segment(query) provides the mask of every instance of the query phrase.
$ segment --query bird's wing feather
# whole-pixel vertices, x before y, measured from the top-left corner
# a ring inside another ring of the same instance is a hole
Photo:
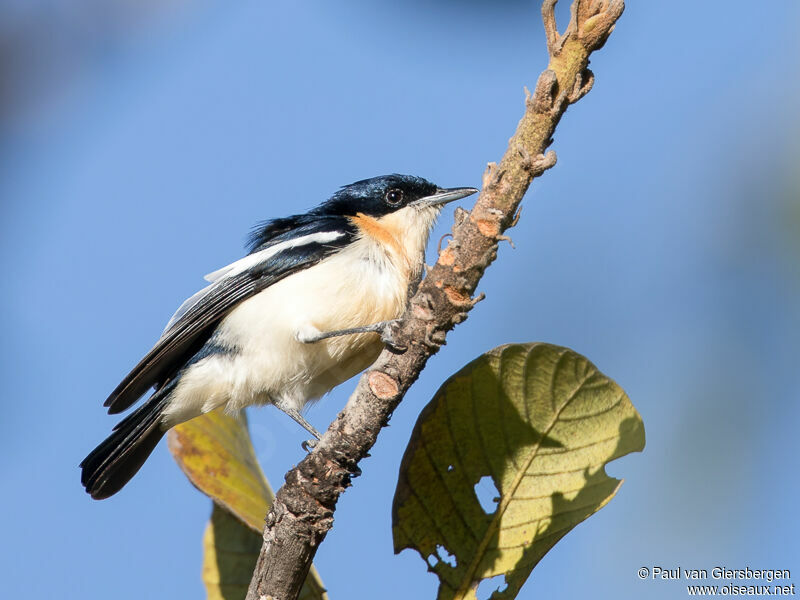
[[[184,302],[169,322],[158,342],[122,381],[104,403],[112,414],[123,411],[130,406],[152,386],[158,386],[175,374],[208,339],[224,316],[239,303],[295,272],[309,267],[346,246],[355,234],[353,226],[344,218],[320,219],[277,238],[272,243],[206,277],[214,282]]]

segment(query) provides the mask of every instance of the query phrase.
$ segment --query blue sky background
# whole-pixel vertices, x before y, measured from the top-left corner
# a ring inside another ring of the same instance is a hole
[[[246,232],[258,220],[305,210],[352,180],[390,172],[416,173],[445,186],[478,186],[486,162],[499,159],[523,110],[523,86],[533,87],[546,58],[538,2],[307,2],[173,3],[5,2],[0,9],[3,79],[0,83],[0,260],[4,276],[0,367],[5,398],[0,430],[2,499],[0,561],[4,598],[202,598],[200,542],[211,504],[186,481],[162,444],[126,490],[108,501],[92,502],[80,487],[77,464],[115,424],[100,404],[153,342],[178,304],[204,284],[201,276],[240,257]],[[434,598],[437,581],[414,552],[392,556],[390,508],[399,461],[418,413],[445,378],[480,353],[502,343],[539,340],[571,346],[624,386],[647,425],[647,450],[612,464],[608,471],[627,480],[611,504],[568,535],[538,566],[519,598],[676,598],[686,593],[681,584],[638,580],[639,566],[789,568],[800,584],[798,357],[800,353],[800,117],[800,3],[774,0],[755,13],[751,2],[631,2],[607,45],[591,62],[597,78],[593,92],[567,112],[554,138],[559,164],[533,185],[525,200],[522,219],[479,287],[487,296],[424,371],[339,505],[334,526],[315,560],[332,598]],[[302,430],[268,407],[249,413],[259,458],[274,485],[301,456]],[[312,423],[324,428],[354,388],[350,381],[309,412]],[[451,224],[449,210],[434,233],[431,248]]]

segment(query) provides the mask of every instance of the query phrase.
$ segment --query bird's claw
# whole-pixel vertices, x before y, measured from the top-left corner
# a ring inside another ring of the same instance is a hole
[[[318,443],[318,439],[311,439],[305,441],[301,443],[301,447],[307,452],[309,453],[315,449]]]
[[[393,351],[400,353],[405,352],[408,348],[407,346],[397,342],[396,335],[401,323],[400,319],[395,319],[386,322],[381,331],[380,334],[382,342]]]

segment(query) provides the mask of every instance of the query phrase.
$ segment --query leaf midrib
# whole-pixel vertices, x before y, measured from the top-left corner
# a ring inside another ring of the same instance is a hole
[[[525,474],[538,454],[542,441],[557,423],[562,412],[575,398],[577,394],[588,380],[597,373],[596,369],[591,369],[570,394],[566,402],[555,412],[552,420],[542,433],[538,441],[531,450],[530,457],[518,471],[507,496],[501,493],[501,500],[489,525],[465,574],[464,580],[454,596],[454,600],[464,599],[474,579],[475,573],[479,564],[494,533],[498,528],[503,515],[523,479]],[[554,390],[554,382],[559,364],[567,353],[563,350],[556,362],[556,366],[553,371],[553,380],[551,380],[551,390]]]

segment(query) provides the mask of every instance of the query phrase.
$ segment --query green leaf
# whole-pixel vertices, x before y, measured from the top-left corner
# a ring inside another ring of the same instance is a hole
[[[208,600],[232,600],[245,598],[261,546],[261,536],[214,502],[211,519],[203,536],[203,545],[204,553],[203,560],[202,579],[206,587]]]
[[[244,598],[260,551],[264,519],[275,496],[255,456],[244,412],[234,417],[220,410],[216,410],[176,426],[168,432],[168,446],[176,461],[192,483],[215,502],[212,517],[204,535],[204,556],[203,579],[206,584],[209,600]],[[301,600],[328,600],[317,570],[312,566],[300,594]]]
[[[202,576],[207,592],[207,600],[241,600],[245,597],[262,544],[262,537],[214,502],[211,519],[205,531],[203,538],[204,554]],[[299,600],[327,600],[328,596],[318,579],[309,577],[301,591]]]
[[[541,343],[502,346],[476,359],[450,378],[421,413],[402,461],[393,509],[394,552],[414,547],[440,579],[438,600],[476,598],[475,589],[482,580],[505,574],[505,586],[492,594],[492,600],[513,599],[539,560],[564,535],[611,500],[622,482],[606,475],[604,464],[644,447],[644,428],[640,417],[623,390],[586,359],[568,349]],[[500,495],[489,513],[483,510],[474,486],[488,475]]]

